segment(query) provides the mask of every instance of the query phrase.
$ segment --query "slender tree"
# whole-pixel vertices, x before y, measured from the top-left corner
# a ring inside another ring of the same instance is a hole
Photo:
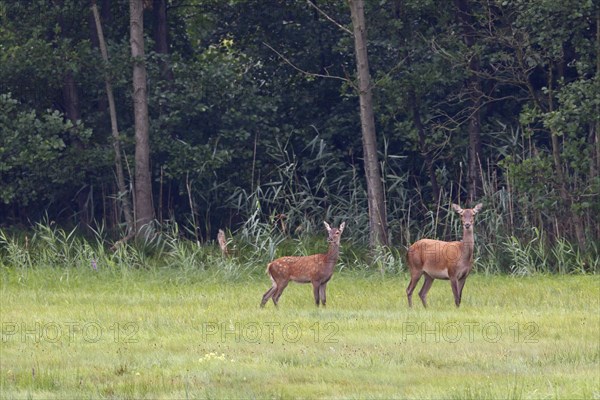
[[[81,110],[80,99],[77,87],[76,73],[72,67],[72,63],[65,63],[65,69],[62,74],[62,97],[65,116],[73,123],[73,129],[77,130],[81,119]],[[80,189],[75,197],[78,204],[78,219],[81,225],[85,230],[90,226],[90,216],[86,205],[89,194],[89,189],[86,185]],[[70,40],[66,35],[68,31],[68,13],[58,12],[57,21],[60,28],[60,34],[64,40]],[[72,145],[79,150],[83,150],[83,145],[77,136],[75,136]],[[65,6],[63,0],[58,0],[53,3],[53,7],[59,10]],[[67,57],[71,58],[72,54]]]
[[[405,95],[406,102],[409,106],[413,124],[417,132],[418,138],[419,149],[425,163],[432,192],[432,198],[436,202],[440,200],[440,191],[435,171],[433,158],[427,142],[427,134],[421,113],[421,99],[417,92],[417,84],[412,80],[408,83]],[[412,28],[413,24],[409,20],[410,16],[406,15],[406,0],[397,0],[394,4],[394,12],[396,20],[400,23],[401,29],[398,29],[398,34],[404,42],[404,49],[403,53],[406,69],[410,71],[413,63],[411,57],[410,50],[410,43],[415,40],[415,35]]]
[[[372,250],[378,246],[388,244],[387,229],[387,214],[381,173],[378,159],[376,133],[373,106],[372,85],[368,62],[366,29],[363,0],[349,0],[352,20],[357,68],[361,126],[365,170],[368,194],[370,245]]]
[[[155,49],[158,54],[166,56],[169,54],[168,39],[167,9],[166,4],[166,0],[153,0],[152,12],[153,18],[153,33],[155,44]],[[173,75],[167,60],[160,60],[161,73],[164,79],[173,80]]]
[[[593,144],[595,148],[595,163],[592,163],[594,171],[591,175],[594,179],[600,172],[600,118],[597,118],[595,125]],[[600,82],[600,6],[596,11],[596,78],[597,82]],[[597,115],[600,116],[600,103],[596,103],[596,109]]]
[[[125,183],[121,154],[121,143],[117,120],[116,109],[111,81],[106,73],[105,78],[105,86],[109,108],[109,112],[111,124],[111,129],[113,140],[113,146],[115,154],[115,169],[117,180],[118,196],[127,227],[126,239],[135,232],[129,192]],[[95,1],[92,1],[92,9],[93,19],[97,32],[97,40],[104,63],[108,64],[108,54],[99,13]]]
[[[152,191],[150,165],[149,126],[147,95],[147,89],[143,31],[143,15],[144,7],[143,0],[130,0],[130,35],[131,51],[133,59],[133,97],[135,128],[135,212],[136,230],[138,237],[148,233],[148,228],[154,217],[154,212],[152,200]]]
[[[474,202],[481,194],[482,181],[481,172],[481,119],[482,95],[481,80],[479,76],[480,63],[479,56],[476,52],[476,45],[475,38],[476,32],[472,15],[471,5],[468,0],[455,0],[457,19],[461,28],[464,42],[469,52],[469,58],[468,62],[469,70],[469,75],[465,83],[465,87],[469,101],[468,133],[469,139],[467,181],[467,197],[469,202]]]

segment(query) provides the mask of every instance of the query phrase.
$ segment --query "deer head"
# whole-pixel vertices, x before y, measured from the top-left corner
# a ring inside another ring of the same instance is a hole
[[[482,203],[478,203],[474,208],[470,209],[462,209],[458,204],[452,204],[452,208],[460,215],[463,227],[467,230],[472,230],[474,223],[474,216],[480,211],[483,206]]]

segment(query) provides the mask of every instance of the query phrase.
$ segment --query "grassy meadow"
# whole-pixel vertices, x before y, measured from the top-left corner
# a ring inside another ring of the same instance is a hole
[[[328,308],[318,310],[313,303],[311,285],[289,284],[276,310],[271,301],[263,310],[258,307],[262,295],[270,285],[269,278],[257,272],[231,279],[227,275],[194,270],[103,268],[1,268],[0,294],[2,333],[0,360],[0,397],[4,399],[93,398],[415,398],[497,399],[600,398],[600,278],[596,275],[538,275],[525,277],[473,274],[467,281],[460,310],[455,308],[449,283],[436,280],[429,294],[429,309],[424,309],[415,294],[415,307],[408,310],[404,291],[409,277],[403,273],[366,273],[346,269],[336,273],[328,287]]]

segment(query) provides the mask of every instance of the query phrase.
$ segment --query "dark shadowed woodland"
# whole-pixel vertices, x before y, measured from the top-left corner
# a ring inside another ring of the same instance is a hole
[[[323,248],[324,220],[337,226],[345,220],[342,266],[386,268],[401,257],[411,243],[422,237],[454,240],[461,235],[460,220],[450,211],[452,202],[468,208],[483,202],[475,233],[478,270],[522,274],[538,272],[581,273],[600,272],[600,3],[592,0],[452,0],[367,0],[360,11],[361,1],[237,0],[68,0],[0,1],[0,256],[7,265],[28,264],[32,253],[17,251],[55,243],[95,243],[107,252],[144,244],[148,258],[179,246],[192,256],[200,248],[215,249],[218,230],[230,257],[261,253],[265,260],[299,247],[302,254]]]

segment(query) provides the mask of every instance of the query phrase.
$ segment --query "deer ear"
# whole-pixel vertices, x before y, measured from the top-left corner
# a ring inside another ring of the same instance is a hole
[[[325,221],[324,220],[324,224],[328,232],[329,231],[331,230],[331,229],[330,225]]]
[[[473,208],[473,212],[474,214],[477,213],[482,209],[483,205],[482,203],[479,203]]]
[[[456,204],[452,204],[452,206],[453,210],[457,212],[458,214],[462,215],[462,214],[464,211],[460,206]]]
[[[340,234],[342,233],[345,227],[345,222],[342,222],[339,228]]]

